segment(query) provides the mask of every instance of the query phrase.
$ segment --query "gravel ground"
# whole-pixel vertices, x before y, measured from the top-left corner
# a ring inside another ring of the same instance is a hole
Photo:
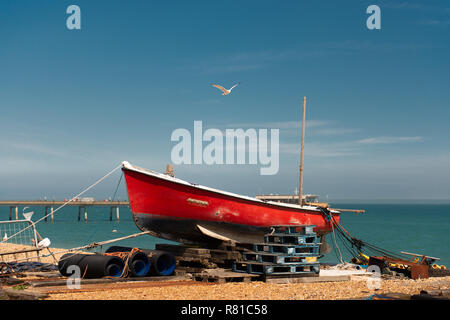
[[[197,282],[195,286],[185,283],[180,285],[139,288],[115,288],[111,286],[108,291],[80,292],[57,294],[51,294],[48,300],[158,300],[332,300],[366,298],[374,294],[380,294],[392,292],[410,294],[418,294],[422,290],[450,289],[450,277],[434,278],[419,280],[381,280],[380,289],[369,289],[367,285],[367,277],[356,276],[351,281],[339,282],[313,283],[279,284],[273,284],[257,281],[249,283],[235,282],[220,284],[209,284],[201,285]]]
[[[242,283],[236,282],[220,284],[191,285],[187,284],[172,286],[124,289],[111,287],[109,291],[83,292],[75,293],[51,294],[48,300],[166,300],[332,300],[362,298],[366,298],[374,294],[379,294],[391,292],[410,294],[418,294],[421,290],[442,289],[450,289],[450,277],[440,278],[432,278],[420,280],[382,280],[380,290],[368,289],[365,276],[360,279],[343,282],[285,284],[272,284],[261,282]]]
[[[374,294],[381,294],[391,292],[409,294],[418,294],[422,290],[450,289],[450,277],[444,277],[414,280],[409,279],[393,280],[380,280],[379,289],[371,289],[372,278],[361,276],[353,276],[351,281],[339,282],[276,284],[254,281],[250,283],[234,282],[222,284],[204,284],[196,283],[192,284],[188,281],[184,281],[177,285],[166,285],[146,287],[131,286],[125,289],[122,285],[110,285],[107,290],[103,289],[97,291],[61,293],[50,294],[48,300],[172,300],[330,300],[366,298]],[[24,246],[5,244],[0,244],[0,253],[24,248]],[[40,260],[43,262],[54,263],[54,259],[50,256]],[[65,250],[50,248],[54,252],[60,252]],[[63,254],[56,254],[56,260]],[[49,254],[45,249],[41,254]]]

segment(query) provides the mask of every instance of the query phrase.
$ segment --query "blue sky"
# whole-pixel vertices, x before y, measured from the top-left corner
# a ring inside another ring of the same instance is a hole
[[[250,195],[261,193],[293,193],[298,184],[301,99],[307,96],[304,190],[333,200],[352,199],[450,199],[450,58],[450,4],[446,1],[261,1],[177,1],[168,3],[157,1],[5,1],[0,2],[0,199],[71,197],[125,160],[156,171],[163,171],[175,143],[170,141],[171,132],[179,127],[193,130],[193,120],[202,120],[205,126],[216,128],[280,128],[280,170],[276,176],[260,176],[258,165],[175,165],[176,177],[225,190]],[[381,30],[368,30],[366,8],[373,3],[381,7]],[[68,30],[66,9],[71,3],[81,7],[81,30]],[[98,198],[111,197],[119,176],[114,175],[90,194]],[[241,84],[228,96],[222,96],[210,83],[218,83],[230,87],[239,80]],[[121,188],[121,197],[127,196],[125,189]]]

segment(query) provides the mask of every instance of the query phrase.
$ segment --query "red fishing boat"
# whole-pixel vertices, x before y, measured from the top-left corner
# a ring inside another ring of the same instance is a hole
[[[209,245],[218,244],[223,241],[248,242],[254,243],[263,241],[263,235],[270,232],[270,226],[279,225],[315,225],[314,231],[321,237],[332,231],[322,210],[319,206],[282,203],[267,201],[223,191],[191,183],[174,177],[168,174],[158,173],[135,166],[127,162],[123,162],[122,168],[126,181],[130,205],[135,223],[142,231],[150,231],[154,236],[187,244],[198,244]],[[329,209],[338,223],[340,211]]]

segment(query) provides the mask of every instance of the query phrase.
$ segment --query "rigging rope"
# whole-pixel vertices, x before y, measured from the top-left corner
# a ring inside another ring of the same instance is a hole
[[[402,256],[390,251],[384,249],[351,236],[349,232],[342,227],[335,219],[328,209],[324,208],[320,208],[320,209],[332,227],[333,235],[335,238],[335,231],[337,231],[337,234],[346,249],[350,254],[354,258],[359,259],[362,252],[363,254],[366,249],[366,253],[370,252],[371,253],[380,254],[387,257],[395,259],[405,259]],[[340,256],[342,262],[342,256],[339,248],[336,242],[336,237],[335,240],[335,244]],[[373,255],[371,254],[367,254],[368,257]],[[351,247],[348,246],[350,243]]]
[[[114,202],[115,200],[116,195],[118,191],[118,189],[122,180],[123,174],[121,174],[119,180],[115,189],[115,191],[112,198],[111,197],[111,202]],[[93,237],[98,231],[100,227],[100,224],[97,225],[97,226],[86,240],[86,242],[90,241]],[[105,218],[106,213],[106,209],[103,214],[103,218]]]
[[[73,197],[57,208],[53,211],[53,214],[55,213],[64,207],[71,202],[72,202],[79,197],[91,189],[109,176],[123,166],[122,165],[121,163],[120,165],[116,167],[111,171],[91,185],[85,189],[77,195]],[[0,243],[3,243],[7,241],[35,225],[43,220],[52,214],[52,213],[49,213],[43,217],[35,222],[34,222],[28,226],[12,235],[3,239]]]
[[[68,253],[73,252],[74,254],[66,257],[64,260],[69,258],[76,254],[78,252],[83,253],[83,250],[87,250],[92,249],[96,247],[102,246],[106,244],[112,243],[124,240],[137,237],[143,235],[151,234],[151,231],[145,231],[143,232],[137,233],[122,237],[103,241],[99,242],[95,242],[82,246],[64,250],[49,254],[45,255],[40,255],[41,258],[45,258],[55,254],[61,255],[65,253]],[[28,257],[21,259],[15,259],[14,262],[25,261],[31,259],[39,257],[37,256],[30,256],[32,257]],[[61,262],[64,259],[60,259]]]

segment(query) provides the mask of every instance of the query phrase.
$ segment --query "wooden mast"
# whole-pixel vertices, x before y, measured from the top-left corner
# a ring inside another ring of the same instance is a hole
[[[302,206],[303,176],[303,161],[304,145],[305,125],[305,115],[306,101],[306,97],[304,97],[303,100],[303,109],[302,126],[301,145],[301,153],[300,166],[299,185],[299,205]]]

